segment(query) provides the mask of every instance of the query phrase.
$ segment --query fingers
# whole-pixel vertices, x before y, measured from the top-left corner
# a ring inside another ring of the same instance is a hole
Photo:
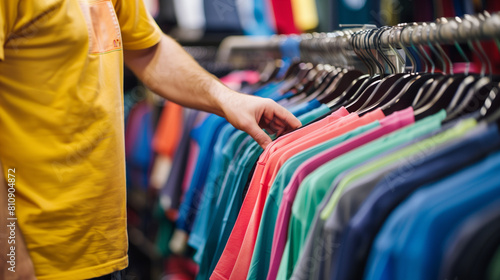
[[[245,130],[260,146],[264,149],[272,142],[270,137],[265,133],[259,125],[258,126],[256,122],[251,125],[248,126]]]
[[[271,132],[276,133],[277,137],[278,136],[291,131],[302,126],[301,122],[291,113],[280,105],[273,101],[269,100],[263,114],[264,123],[260,122],[261,127],[267,129]]]
[[[276,107],[275,112],[275,118],[279,120],[289,128],[292,129],[290,130],[296,129],[302,126],[302,123],[290,112],[283,107],[276,103],[274,103]]]
[[[252,115],[250,118],[242,118],[240,114],[237,127],[248,133],[264,150],[268,144],[272,142],[271,138],[266,133],[263,129],[272,134],[279,136],[300,127],[302,124],[294,115],[278,104],[270,99],[264,99],[257,97],[249,96],[245,96],[247,99],[246,104],[250,104],[254,106],[245,106]]]
[[[268,119],[264,115],[259,122],[259,126],[263,129],[265,129],[271,134],[281,135],[286,129],[286,124],[282,121],[274,117],[272,119]]]

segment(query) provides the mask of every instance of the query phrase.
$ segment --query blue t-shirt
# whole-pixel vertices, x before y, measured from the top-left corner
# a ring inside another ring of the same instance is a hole
[[[372,247],[364,279],[434,279],[437,275],[445,241],[459,223],[475,211],[479,210],[500,195],[500,173],[496,172],[500,169],[500,153],[497,152],[484,160],[446,178],[436,183],[424,187],[413,194],[393,211],[378,234]]]
[[[201,201],[201,205],[198,210],[188,242],[190,246],[197,250],[205,240],[205,232],[212,219],[213,208],[216,204],[217,199],[222,183],[223,178],[222,177],[229,163],[223,155],[222,150],[224,146],[232,135],[237,131],[231,124],[227,124],[222,128],[214,147],[214,155],[210,164],[207,179],[203,192],[203,196]]]
[[[254,0],[250,1],[236,1],[238,9],[240,15],[241,25],[245,34],[246,35],[250,35],[267,36],[275,34],[272,19],[272,15],[270,15],[270,8],[267,1],[261,0]]]
[[[362,279],[366,264],[368,254],[375,236],[391,211],[410,194],[424,184],[431,182],[448,175],[485,156],[492,150],[500,146],[500,136],[496,127],[492,126],[486,128],[483,123],[463,137],[449,145],[442,146],[433,152],[424,156],[417,162],[410,162],[385,176],[374,189],[351,220],[343,233],[342,244],[339,248],[339,256],[331,266],[334,270],[332,279]]]
[[[188,233],[190,233],[201,199],[200,195],[203,189],[207,175],[210,162],[213,155],[213,147],[220,131],[227,122],[224,118],[214,115],[210,115],[201,125],[191,131],[191,138],[197,142],[199,146],[199,154],[196,163],[195,169],[189,186],[179,209],[179,215],[176,223],[176,227]]]
[[[215,268],[219,259],[223,252],[238,216],[241,207],[244,199],[244,192],[247,180],[251,175],[252,168],[255,164],[263,150],[254,140],[249,144],[241,159],[237,164],[236,172],[234,180],[234,184],[231,185],[232,192],[229,199],[229,203],[224,215],[221,233],[217,244],[217,248],[215,252],[212,256],[212,260],[210,268],[210,275]]]
[[[206,22],[206,30],[212,32],[234,32],[241,33],[242,29],[236,5],[235,0],[219,0],[215,1],[203,1],[204,5],[204,9]]]
[[[146,102],[142,102],[135,105],[137,110],[132,110],[129,116],[129,122],[138,123],[137,127],[131,129],[138,129],[133,133],[137,133],[136,141],[131,144],[132,148],[131,153],[126,155],[127,183],[127,187],[137,187],[145,189],[149,186],[149,173],[153,158],[152,141],[154,133],[154,129],[152,119],[152,109]],[[126,138],[126,141],[131,141],[131,138]]]
[[[496,252],[500,245],[500,198],[496,198],[496,201],[491,203],[491,206],[477,212],[461,224],[455,234],[446,243],[446,250],[440,270],[440,275],[438,279],[487,279],[488,267],[493,260]]]

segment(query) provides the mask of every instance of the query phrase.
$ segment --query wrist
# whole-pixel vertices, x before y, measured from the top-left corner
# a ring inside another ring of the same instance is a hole
[[[214,111],[213,113],[225,118],[227,118],[227,108],[234,102],[234,98],[242,94],[230,89],[223,84],[217,79],[213,79],[214,84],[210,88],[209,94],[211,95],[212,104],[209,105]]]

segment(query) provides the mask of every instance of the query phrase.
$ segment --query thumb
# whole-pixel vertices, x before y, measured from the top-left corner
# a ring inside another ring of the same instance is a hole
[[[265,133],[263,129],[260,128],[257,124],[258,123],[253,123],[255,124],[250,125],[247,130],[246,132],[264,149],[272,142],[271,138]]]

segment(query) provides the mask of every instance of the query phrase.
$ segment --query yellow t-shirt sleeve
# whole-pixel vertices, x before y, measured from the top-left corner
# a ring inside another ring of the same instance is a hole
[[[15,19],[17,15],[17,7],[18,1],[14,0],[9,1],[1,1],[0,4],[0,61],[4,61],[4,46],[6,41],[10,34],[12,29],[15,22]]]
[[[162,34],[161,30],[156,23],[147,10],[143,1],[144,0],[114,0],[115,9],[121,29],[123,46],[125,50],[135,50],[144,49],[153,46],[159,42]]]

